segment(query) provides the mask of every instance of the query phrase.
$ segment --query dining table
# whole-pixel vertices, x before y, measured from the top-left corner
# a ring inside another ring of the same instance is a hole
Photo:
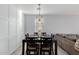
[[[26,47],[25,42],[27,44],[27,42],[31,41],[29,39],[31,39],[31,38],[36,38],[34,39],[34,42],[37,42],[39,44],[39,48],[40,48],[40,43],[41,43],[45,41],[44,39],[52,39],[52,44],[54,44],[54,47],[53,48],[55,48],[54,55],[57,55],[57,40],[53,38],[51,35],[46,35],[46,36],[29,35],[28,37],[26,37],[27,38],[22,40],[22,55],[24,55],[25,52],[25,47]],[[40,55],[40,49],[39,49],[39,55]],[[50,40],[47,41],[50,42]],[[42,40],[41,38],[43,38]],[[28,39],[28,40],[27,40]],[[55,44],[54,43],[55,43]]]

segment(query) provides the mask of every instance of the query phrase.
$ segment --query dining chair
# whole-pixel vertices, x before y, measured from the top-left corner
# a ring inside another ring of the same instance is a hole
[[[46,36],[46,32],[42,32],[42,35],[45,36]]]
[[[40,48],[41,55],[45,55],[47,52],[50,56],[52,53],[52,39],[50,38],[41,38],[44,40],[42,44],[41,45],[41,50]]]
[[[38,32],[34,32],[34,35],[38,35]]]
[[[38,52],[39,46],[39,45],[33,40],[37,38],[28,38],[27,41],[27,50],[26,51],[27,55],[38,55],[39,51]]]

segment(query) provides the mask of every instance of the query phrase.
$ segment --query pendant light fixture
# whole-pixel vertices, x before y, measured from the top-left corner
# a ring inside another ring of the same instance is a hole
[[[41,10],[40,6],[42,5],[38,4],[38,9],[37,7],[38,15],[36,16],[35,23],[35,31],[38,32],[38,35],[41,36],[41,32],[43,31],[43,17],[42,17],[40,12]]]

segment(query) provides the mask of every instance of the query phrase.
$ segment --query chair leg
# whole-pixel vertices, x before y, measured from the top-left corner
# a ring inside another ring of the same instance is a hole
[[[39,50],[37,50],[37,56],[39,54]]]
[[[40,54],[39,53],[38,51],[32,51],[35,53],[31,55],[36,55]],[[27,55],[30,55],[32,54],[29,52],[32,52],[30,51],[27,51]]]
[[[45,52],[43,52],[43,55],[45,55]]]
[[[51,55],[51,51],[49,51],[49,55]]]
[[[28,50],[26,54],[29,55]]]
[[[37,55],[37,51],[34,51],[34,55]]]
[[[50,56],[51,54],[51,49],[50,47],[49,54]]]
[[[35,51],[35,55],[38,55],[38,53],[39,52]]]

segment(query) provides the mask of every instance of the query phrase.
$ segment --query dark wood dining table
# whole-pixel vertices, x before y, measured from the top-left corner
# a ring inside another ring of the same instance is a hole
[[[40,37],[36,36],[32,36],[32,35],[26,38],[26,39],[22,40],[22,55],[24,55],[26,45],[25,47],[25,43],[29,42],[29,40],[25,40],[27,39],[34,38],[36,38],[34,41],[40,43],[41,43],[45,40],[39,39],[38,38],[42,38],[47,39],[45,38],[52,39],[52,43],[55,43],[54,47],[55,49],[55,53],[53,54],[57,55],[57,40],[53,38],[50,36],[42,36]],[[50,40],[49,39],[49,41],[50,41]],[[40,54],[40,53],[39,52],[39,54]]]

